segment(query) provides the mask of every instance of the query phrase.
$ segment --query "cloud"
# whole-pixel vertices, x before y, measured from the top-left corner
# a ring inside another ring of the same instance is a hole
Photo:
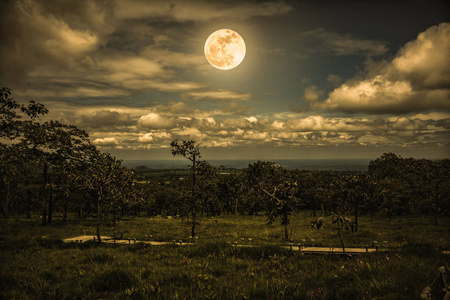
[[[0,80],[8,85],[23,83],[28,73],[38,66],[49,64],[55,66],[72,67],[85,57],[91,52],[97,49],[104,39],[113,29],[112,23],[113,15],[112,4],[108,1],[98,1],[70,2],[49,0],[45,1],[22,0],[14,1],[2,1],[0,12],[0,26],[3,30],[0,36],[2,42],[0,48],[0,56],[2,60],[0,67]]]
[[[342,78],[340,76],[333,74],[329,74],[327,77],[327,82],[328,82],[336,86],[342,82]]]
[[[141,128],[150,129],[168,129],[176,127],[176,123],[174,119],[169,117],[158,115],[160,114],[154,113],[150,113],[148,114],[143,116],[139,118],[138,122],[138,126]]]
[[[243,93],[234,91],[219,89],[217,90],[211,90],[195,91],[187,93],[183,95],[186,99],[199,100],[224,100],[243,101],[250,100],[253,98],[251,93]]]
[[[124,19],[158,18],[167,21],[176,21],[180,22],[193,21],[200,21],[202,22],[221,18],[246,19],[258,16],[269,16],[282,15],[290,12],[293,8],[283,1],[273,2],[257,3],[244,1],[236,2],[232,5],[227,5],[214,1],[213,2],[204,0],[188,1],[177,0],[168,2],[163,0],[156,1],[134,0],[119,0],[117,3],[117,14],[119,18]]]
[[[316,115],[305,117],[294,117],[290,114],[286,114],[287,118],[272,119],[261,117],[222,118],[204,117],[171,117],[163,116],[153,113],[145,116],[141,121],[144,126],[140,126],[129,132],[96,132],[92,137],[97,145],[106,149],[166,149],[172,139],[194,139],[204,147],[242,147],[257,146],[312,147],[316,149],[323,147],[374,147],[382,149],[386,147],[438,147],[449,147],[450,114],[442,113],[414,114],[409,116],[393,117],[328,117]],[[169,128],[162,128],[166,120],[171,120]]]
[[[93,139],[93,144],[101,146],[115,146],[119,144],[119,142],[115,139],[117,138],[111,137],[107,137],[103,138],[98,138],[94,140]]]
[[[241,106],[237,103],[233,103],[235,102],[231,103],[230,104],[230,105],[222,107],[218,109],[211,112],[211,114],[216,115],[235,115],[237,116],[242,115],[246,115],[249,108]]]
[[[174,51],[172,50],[162,49],[157,46],[148,46],[139,53],[143,56],[150,59],[157,60],[160,65],[164,67],[179,68],[196,68],[201,65],[206,61],[204,55],[194,54],[187,53]]]
[[[450,23],[443,23],[439,25],[431,27],[418,35],[417,39],[406,44],[399,52],[397,56],[392,62],[391,70],[392,74],[387,74],[395,79],[397,75],[405,78],[411,82],[416,88],[433,89],[449,89],[450,87],[450,51]]]
[[[401,49],[391,62],[369,63],[365,77],[352,79],[333,90],[324,103],[315,103],[312,107],[351,112],[382,113],[402,113],[426,111],[434,109],[450,111],[450,58],[448,54],[450,50],[450,23],[444,23],[434,26],[419,34],[417,39],[408,43]]]
[[[165,141],[169,141],[172,139],[172,135],[170,133],[164,132],[149,132],[151,133],[146,133],[140,136],[139,135],[138,141],[143,143],[158,142]]]
[[[114,56],[103,59],[98,62],[98,68],[105,74],[111,74],[107,76],[114,81],[118,81],[119,82],[136,78],[144,78],[151,77],[162,72],[161,66],[157,63],[153,61],[146,58],[134,55],[127,57],[123,55],[118,56]]]
[[[134,123],[129,114],[120,114],[118,111],[102,110],[89,115],[83,115],[80,124],[81,127],[85,127],[93,129],[99,129],[107,127],[114,127],[116,128],[122,126],[129,126],[134,124]]]
[[[301,33],[298,38],[301,44],[305,44],[301,48],[306,49],[307,53],[314,53],[319,52],[328,53],[334,55],[370,55],[375,56],[384,54],[387,50],[386,43],[381,41],[362,39],[355,37],[350,34],[343,34],[327,31],[321,27],[317,29]]]
[[[195,110],[193,107],[184,102],[169,102],[171,103],[157,105],[152,108],[155,112],[162,113],[169,116],[188,116],[193,114]]]
[[[302,96],[302,100],[303,99],[310,103],[315,103],[322,99],[325,93],[324,91],[320,90],[314,85],[308,87],[306,87],[304,91],[304,95]]]

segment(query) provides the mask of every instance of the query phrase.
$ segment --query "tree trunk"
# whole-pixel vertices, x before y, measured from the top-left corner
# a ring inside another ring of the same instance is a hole
[[[313,216],[316,217],[316,201],[314,198],[313,203]]]
[[[341,228],[340,221],[339,219],[337,223],[338,227],[338,235],[340,242],[342,246],[343,252],[344,255],[345,253],[345,248],[344,243],[341,236]]]
[[[438,192],[436,189],[434,199],[434,224],[437,225],[438,225],[438,209],[439,205],[438,200],[437,194],[438,196]]]
[[[63,212],[63,221],[66,221],[67,219],[67,205],[68,197],[66,193],[64,193],[64,197]]]
[[[52,221],[53,205],[53,201],[54,191],[52,187],[51,186],[50,191],[48,207],[48,223],[51,223]]]
[[[47,163],[44,163],[43,176],[42,196],[42,202],[43,200],[42,207],[42,224],[44,227],[47,223],[47,212],[46,193],[46,189],[48,177],[48,167]]]
[[[238,212],[238,199],[236,196],[235,201],[235,207],[234,214],[236,214],[237,216]]]
[[[195,228],[197,224],[196,215],[196,203],[195,194],[196,174],[196,157],[194,156],[192,161],[193,163],[192,175],[193,175],[192,195],[192,225],[191,236],[194,237],[195,235]]]
[[[290,205],[288,198],[286,201],[286,206],[285,204],[284,211],[283,222],[285,226],[285,240],[289,240],[288,226],[289,222],[288,217],[289,219],[289,203]]]
[[[192,215],[192,225],[191,236],[194,237],[195,235],[195,228],[197,224],[196,219],[196,214],[195,210],[193,210]]]
[[[102,210],[101,203],[102,199],[101,195],[101,191],[98,191],[99,195],[97,195],[97,238],[99,243],[101,243],[101,236],[100,232],[101,218]]]
[[[4,206],[4,210],[3,212],[5,217],[8,217],[9,213],[9,203],[10,195],[11,185],[11,181],[7,181],[9,182],[6,185],[6,192]]]
[[[354,225],[355,231],[356,233],[358,229],[358,215],[359,203],[357,202],[354,209],[355,223],[355,227]]]

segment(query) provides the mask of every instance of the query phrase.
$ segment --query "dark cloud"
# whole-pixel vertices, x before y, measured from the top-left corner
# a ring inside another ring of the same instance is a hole
[[[53,68],[58,67],[69,68],[75,66],[86,57],[86,55],[101,45],[105,36],[113,30],[113,6],[111,1],[56,1],[8,0],[1,3],[0,14],[1,39],[0,54],[1,59],[0,70],[0,81],[7,85],[23,84],[27,75],[37,67],[50,64]]]
[[[83,115],[80,122],[80,126],[98,130],[104,128],[116,128],[122,126],[129,126],[135,124],[131,118],[129,114],[122,114],[116,111],[105,110],[101,110],[89,115]]]
[[[219,1],[210,1],[202,0],[190,1],[176,0],[168,2],[163,0],[152,1],[138,0],[119,0],[117,3],[117,14],[119,18],[128,19],[157,18],[165,22],[175,21],[180,22],[195,21],[199,21],[203,22],[221,18],[234,19],[246,19],[259,16],[265,16],[263,17],[282,15],[290,12],[293,8],[284,1],[261,2],[249,1],[239,1],[230,3]]]

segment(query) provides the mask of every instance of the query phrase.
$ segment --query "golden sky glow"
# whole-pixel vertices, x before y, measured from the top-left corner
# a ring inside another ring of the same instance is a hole
[[[14,99],[22,103],[33,100],[44,104],[51,112],[42,120],[53,119],[85,129],[98,147],[122,159],[172,159],[169,143],[173,140],[195,140],[205,147],[205,158],[254,158],[272,160],[279,158],[375,158],[386,152],[419,158],[448,158],[450,154],[450,26],[447,1],[438,0],[416,1],[414,5],[405,5],[404,1],[373,1],[358,5],[343,1],[295,1],[273,0],[260,1],[154,0],[8,0],[1,2],[0,86],[11,87]],[[230,29],[211,34],[222,27]]]

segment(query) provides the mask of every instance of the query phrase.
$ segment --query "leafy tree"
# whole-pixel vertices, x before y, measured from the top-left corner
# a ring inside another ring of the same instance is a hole
[[[290,223],[289,215],[292,211],[297,199],[296,196],[298,188],[298,183],[292,179],[292,177],[287,170],[271,162],[263,162],[259,161],[249,165],[246,171],[249,176],[250,182],[259,189],[262,193],[268,197],[270,202],[268,214],[268,223],[271,224],[279,217],[281,218],[281,223],[284,227],[285,239],[289,241],[289,236],[288,227]]]
[[[197,168],[199,190],[202,192],[198,195],[201,201],[202,217],[205,211],[209,215],[217,215],[221,213],[224,205],[220,202],[218,186],[219,180],[219,176],[216,168],[205,161],[200,161]]]
[[[389,218],[392,218],[393,212],[401,213],[405,207],[408,207],[407,200],[410,199],[409,194],[411,190],[411,187],[405,179],[407,177],[408,169],[403,158],[391,153],[385,153],[379,158],[369,163],[369,168],[368,173],[375,182],[375,186],[377,189],[376,193],[380,199],[382,208],[385,210]]]
[[[5,86],[0,91],[0,165],[6,166],[1,173],[3,174],[2,178],[5,186],[6,194],[3,198],[3,214],[8,217],[11,196],[14,191],[13,187],[18,185],[18,180],[22,179],[26,173],[24,173],[27,168],[24,167],[27,161],[30,161],[28,152],[24,151],[23,145],[16,145],[17,141],[19,140],[30,131],[32,126],[38,124],[36,121],[40,115],[48,114],[48,110],[41,104],[30,101],[30,104],[27,106],[19,104],[11,97],[11,90]],[[28,117],[24,121],[23,117]],[[5,142],[9,140],[7,144]]]
[[[438,217],[441,215],[448,214],[449,204],[448,199],[450,199],[450,160],[443,160],[433,161],[424,159],[416,161],[414,168],[414,175],[413,179],[417,190],[417,195],[424,200],[419,205],[425,206],[432,209],[434,218],[434,223],[438,225]]]
[[[217,187],[217,195],[219,199],[223,204],[223,206],[227,213],[231,213],[238,214],[239,210],[239,206],[240,200],[244,193],[244,179],[242,174],[238,173],[232,173],[228,174],[220,174],[218,178]]]
[[[49,112],[42,104],[31,101],[28,106],[18,104],[11,96],[11,90],[4,86],[0,91],[0,139],[6,139],[13,140],[19,137],[27,131],[27,125],[31,123],[41,115],[45,115]],[[25,116],[29,117],[30,120],[21,120]]]
[[[42,178],[42,201],[43,205],[42,216],[42,223],[44,226],[47,222],[51,222],[52,210],[53,205],[52,198],[54,190],[68,185],[67,180],[60,184],[51,181],[49,175],[49,170],[58,171],[64,173],[67,168],[67,164],[83,163],[88,159],[87,153],[92,147],[86,132],[72,125],[68,125],[55,121],[50,121],[42,123],[33,122],[27,125],[27,132],[22,135],[20,144],[23,148],[33,160],[39,162],[43,169]],[[48,221],[47,218],[47,211],[48,213]]]
[[[134,183],[134,174],[126,168],[121,166],[121,161],[112,156],[108,153],[103,153],[99,151],[92,145],[89,152],[87,152],[89,160],[77,166],[83,170],[77,179],[79,184],[85,188],[94,192],[97,209],[97,237],[99,242],[101,242],[101,236],[100,232],[102,221],[102,216],[104,208],[115,209],[118,201],[125,199],[130,196],[130,188]]]
[[[366,204],[368,197],[367,188],[368,182],[366,174],[362,173],[357,175],[350,175],[344,176],[340,179],[342,184],[343,191],[340,193],[345,193],[345,201],[347,201],[348,208],[353,209],[354,219],[352,225],[352,232],[358,230],[358,219],[360,210],[362,206]]]

